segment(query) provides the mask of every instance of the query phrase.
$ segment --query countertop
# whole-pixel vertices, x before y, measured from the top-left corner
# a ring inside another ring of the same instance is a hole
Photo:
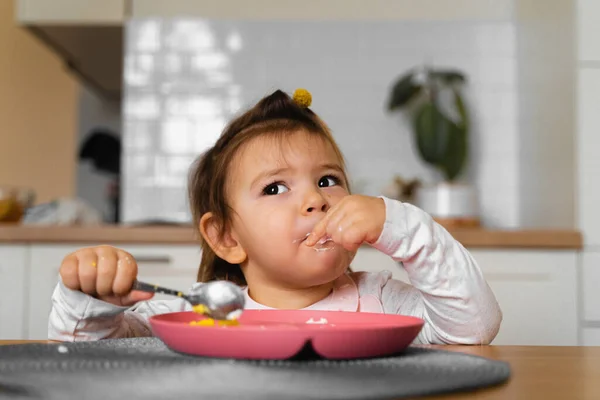
[[[0,224],[0,243],[53,243],[57,244],[70,243],[113,244],[125,243],[138,244],[198,244],[198,239],[194,229],[190,226],[155,226],[133,227],[109,225],[93,227],[41,227]],[[449,229],[451,234],[467,248],[520,248],[543,249],[581,249],[583,245],[583,240],[580,232],[572,230],[499,230],[476,228],[478,229]]]

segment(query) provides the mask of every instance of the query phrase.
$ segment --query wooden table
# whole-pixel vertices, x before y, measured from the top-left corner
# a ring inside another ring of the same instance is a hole
[[[600,347],[563,347],[541,346],[421,346],[465,353],[506,361],[511,365],[512,375],[508,382],[500,386],[469,393],[431,397],[427,399],[451,400],[466,399],[488,400],[493,399],[600,399]],[[40,342],[47,341],[0,341],[0,345]]]
[[[476,398],[478,400],[503,399],[600,399],[600,347],[565,347],[543,346],[424,346],[426,347],[461,352],[509,362],[511,369],[511,379],[506,383],[497,387],[485,389],[467,394],[462,394],[430,397],[427,399],[452,400]]]

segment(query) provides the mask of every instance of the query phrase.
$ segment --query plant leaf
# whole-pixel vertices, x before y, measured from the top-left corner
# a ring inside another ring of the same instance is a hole
[[[447,180],[452,181],[460,175],[467,161],[469,149],[468,146],[469,122],[464,102],[458,91],[454,88],[454,102],[461,120],[458,124],[452,123],[452,127],[450,130],[449,138],[444,159],[441,164],[441,168]]]
[[[452,124],[440,111],[434,103],[425,103],[420,107],[415,116],[414,125],[417,147],[423,160],[428,163],[438,166],[443,160],[446,153],[447,144],[449,139],[449,132]]]
[[[453,123],[450,123],[450,126],[447,145],[443,159],[439,165],[448,181],[452,181],[458,177],[462,171],[466,161],[468,149],[466,129],[460,127]]]
[[[413,81],[413,72],[410,72],[399,79],[394,85],[392,89],[390,99],[388,105],[388,110],[392,111],[394,109],[402,107],[408,103],[415,95],[419,93],[421,89],[421,85],[415,85]]]
[[[446,70],[444,71],[432,71],[431,74],[432,77],[438,79],[444,83],[450,85],[456,83],[464,83],[466,80],[465,75],[460,72],[456,70]]]
[[[453,89],[455,105],[458,112],[461,118],[461,122],[459,126],[464,129],[468,134],[469,121],[466,109],[464,102],[457,89]]]

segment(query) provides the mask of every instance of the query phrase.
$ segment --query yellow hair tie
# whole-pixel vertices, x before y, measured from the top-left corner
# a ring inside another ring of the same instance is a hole
[[[310,92],[309,93],[306,89],[298,88],[300,89],[296,89],[293,95],[293,101],[299,105],[301,107],[306,108],[310,107],[310,106],[312,102],[312,96]]]

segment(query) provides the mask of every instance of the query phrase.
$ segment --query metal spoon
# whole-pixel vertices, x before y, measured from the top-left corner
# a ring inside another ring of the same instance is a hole
[[[230,320],[239,318],[245,305],[245,297],[241,288],[233,283],[228,281],[212,281],[204,283],[193,289],[186,296],[183,292],[136,280],[131,290],[137,290],[146,292],[166,294],[182,298],[189,302],[195,309],[195,311],[200,312],[208,317],[219,320]]]

